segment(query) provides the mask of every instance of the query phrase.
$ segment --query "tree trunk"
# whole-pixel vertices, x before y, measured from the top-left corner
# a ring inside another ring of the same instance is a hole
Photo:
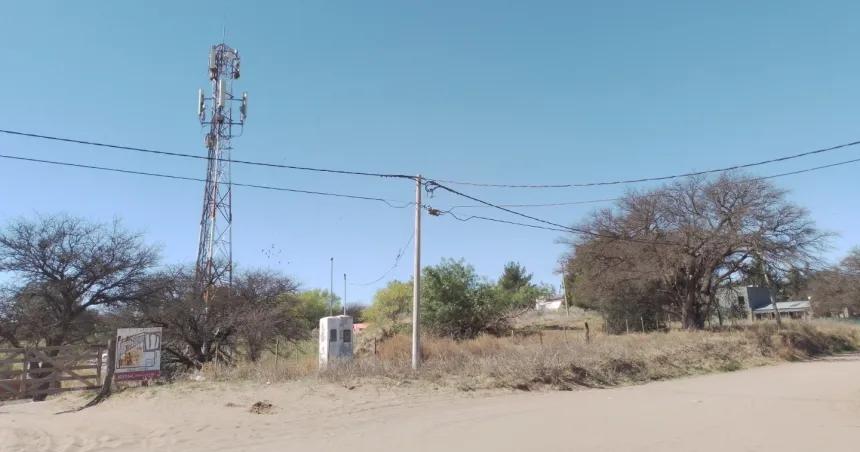
[[[107,363],[106,374],[102,383],[102,388],[95,398],[80,408],[75,411],[79,411],[96,405],[107,399],[112,394],[112,387],[115,370],[116,358],[116,338],[111,338],[108,343],[107,355]]]
[[[696,300],[695,293],[690,290],[685,296],[681,306],[681,321],[683,329],[696,329],[695,308]]]

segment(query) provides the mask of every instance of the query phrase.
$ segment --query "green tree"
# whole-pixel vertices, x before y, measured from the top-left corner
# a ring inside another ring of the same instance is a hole
[[[500,291],[497,296],[501,298],[497,303],[501,303],[506,306],[509,311],[523,310],[532,308],[535,302],[538,298],[550,296],[554,291],[551,287],[543,285],[537,285],[532,283],[533,274],[527,272],[526,268],[517,262],[510,261],[506,264],[497,284]]]
[[[533,275],[527,272],[524,266],[523,266],[517,262],[511,261],[506,264],[498,283],[501,288],[506,291],[515,292],[522,288],[530,286]]]
[[[340,314],[342,310],[340,299],[341,298],[334,294],[334,300],[333,305],[330,310],[331,297],[329,290],[319,289],[310,289],[302,292],[298,294],[298,301],[297,314],[314,328],[318,323],[320,318],[328,316],[331,314],[336,315]]]
[[[372,304],[365,312],[365,317],[371,322],[384,329],[390,329],[397,326],[398,322],[411,311],[412,295],[413,286],[412,282],[403,282],[395,280],[389,282],[386,287],[378,290],[374,296]]]
[[[423,305],[422,324],[433,333],[458,339],[475,337],[482,332],[497,333],[507,328],[509,307],[504,297],[500,296],[501,290],[495,285],[479,277],[472,266],[460,261],[445,259],[439,265],[427,267],[423,270],[422,301]]]

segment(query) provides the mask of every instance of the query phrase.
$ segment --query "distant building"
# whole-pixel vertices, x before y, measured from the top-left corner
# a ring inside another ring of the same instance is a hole
[[[720,290],[718,294],[718,308],[716,314],[720,321],[736,319],[762,320],[776,317],[770,290],[762,287],[748,286],[736,286]],[[809,318],[812,314],[810,300],[776,302],[776,306],[781,316],[793,318]]]
[[[360,333],[368,327],[368,323],[354,323],[353,326],[353,332],[357,334]]]
[[[777,302],[775,311],[773,304],[769,304],[763,307],[753,310],[753,314],[756,320],[770,319],[776,317],[776,310],[778,310],[781,317],[787,317],[797,319],[810,318],[812,314],[811,309],[811,304],[809,300],[799,300],[795,301],[791,301]]]
[[[535,301],[535,310],[539,312],[553,312],[557,311],[561,309],[565,306],[564,301],[564,296],[561,295],[547,298],[540,298]]]
[[[717,296],[717,309],[714,320],[721,321],[743,319],[752,320],[754,311],[771,304],[771,295],[769,289],[761,287],[751,286],[734,286],[719,290]]]

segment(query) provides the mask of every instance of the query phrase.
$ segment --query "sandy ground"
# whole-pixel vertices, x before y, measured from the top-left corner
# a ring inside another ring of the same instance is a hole
[[[860,451],[860,355],[791,364],[614,389],[532,393],[460,393],[428,386],[367,384],[351,389],[337,385],[310,383],[274,385],[187,383],[170,387],[142,388],[121,393],[100,406],[77,413],[54,415],[58,411],[80,405],[84,398],[62,398],[42,403],[19,403],[0,406],[0,451],[333,451],[531,451]],[[257,414],[248,411],[253,402],[264,400],[274,404],[269,413]]]

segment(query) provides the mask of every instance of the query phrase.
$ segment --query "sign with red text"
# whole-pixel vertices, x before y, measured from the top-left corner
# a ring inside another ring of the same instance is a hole
[[[150,328],[122,328],[117,330],[116,349],[115,379],[119,381],[130,380],[148,380],[158,378],[160,374],[161,344],[162,330],[159,326]]]

